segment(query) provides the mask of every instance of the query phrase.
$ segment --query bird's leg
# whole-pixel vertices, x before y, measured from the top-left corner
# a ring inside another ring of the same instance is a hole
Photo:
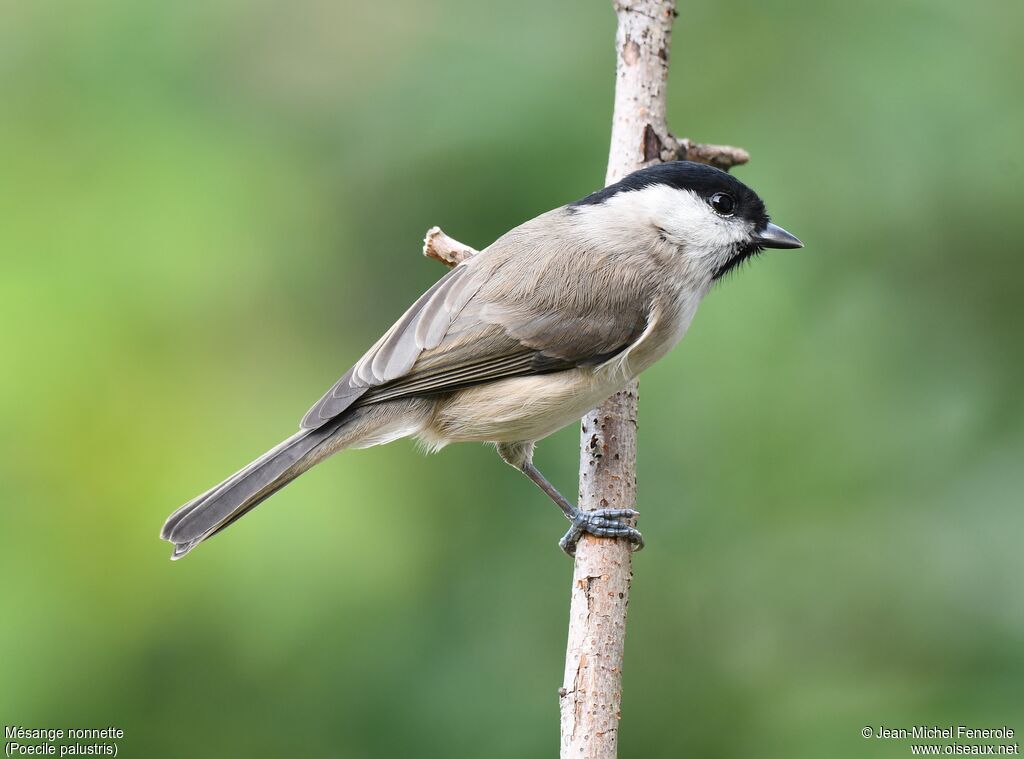
[[[570,556],[574,556],[578,541],[585,533],[600,537],[625,538],[629,540],[634,551],[642,549],[644,545],[642,534],[625,520],[637,518],[639,513],[632,509],[618,509],[606,508],[589,511],[583,511],[566,499],[544,476],[532,462],[533,443],[517,443],[511,444],[500,443],[497,450],[506,462],[518,469],[528,477],[555,503],[572,525],[559,542],[560,548]]]
[[[637,517],[639,513],[632,509],[618,509],[606,508],[589,511],[584,511],[575,506],[559,493],[532,462],[528,461],[523,464],[521,471],[543,490],[561,510],[572,525],[559,542],[559,547],[570,556],[574,556],[578,541],[585,533],[600,537],[619,537],[628,539],[634,550],[641,550],[644,545],[642,534],[625,520]]]

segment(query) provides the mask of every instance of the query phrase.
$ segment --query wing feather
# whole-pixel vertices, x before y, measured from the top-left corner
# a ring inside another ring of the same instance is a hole
[[[451,315],[431,304],[443,303],[444,293],[457,287],[465,272],[465,267],[456,267],[426,291],[364,356],[307,412],[300,425],[304,429],[315,429],[344,412],[372,387],[379,386],[397,378],[409,371],[422,350],[415,338],[416,331],[424,323],[426,332],[443,334]]]
[[[587,259],[591,254],[551,235],[551,226],[537,225],[535,220],[515,229],[484,251],[449,272],[418,299],[388,331],[306,414],[301,428],[313,429],[353,407],[404,397],[436,394],[510,377],[548,373],[606,361],[634,343],[645,330],[651,300],[634,277],[610,287],[593,287],[615,274],[614,261]]]

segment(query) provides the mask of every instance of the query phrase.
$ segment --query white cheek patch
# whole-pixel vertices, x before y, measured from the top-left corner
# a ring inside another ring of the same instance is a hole
[[[741,218],[719,216],[696,192],[660,185],[653,185],[642,189],[620,192],[600,204],[579,206],[574,209],[578,235],[594,240],[595,245],[616,250],[656,249],[666,243],[690,264],[689,269],[709,280],[735,256],[738,246],[748,244],[754,231],[753,223]]]
[[[723,253],[731,253],[734,247],[748,239],[751,231],[749,222],[739,219],[717,215],[705,200],[692,191],[659,186],[641,191],[637,195],[643,195],[652,217],[670,241],[687,249],[689,253],[697,257],[717,256]]]
[[[603,205],[580,208],[586,215],[588,224],[606,241],[624,244],[635,243],[638,231],[649,230],[682,249],[687,256],[701,263],[702,269],[715,270],[733,255],[737,245],[747,243],[753,230],[751,222],[737,218],[723,217],[715,213],[707,202],[694,192],[661,185],[655,185],[639,190],[623,192],[609,198]]]

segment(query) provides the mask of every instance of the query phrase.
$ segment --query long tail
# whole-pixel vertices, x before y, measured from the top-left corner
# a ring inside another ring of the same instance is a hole
[[[314,430],[301,430],[223,482],[179,508],[167,520],[161,531],[161,538],[175,544],[172,561],[183,557],[197,545],[228,526],[318,462],[341,447],[338,440],[332,440],[338,430],[338,424],[330,425]]]

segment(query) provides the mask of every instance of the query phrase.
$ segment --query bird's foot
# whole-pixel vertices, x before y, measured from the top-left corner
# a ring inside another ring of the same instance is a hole
[[[643,536],[637,529],[625,521],[639,516],[638,512],[632,509],[613,509],[608,508],[589,511],[576,509],[570,520],[573,524],[559,542],[559,547],[570,556],[574,556],[579,539],[586,533],[599,537],[624,538],[628,539],[634,552],[640,550],[645,546]]]

